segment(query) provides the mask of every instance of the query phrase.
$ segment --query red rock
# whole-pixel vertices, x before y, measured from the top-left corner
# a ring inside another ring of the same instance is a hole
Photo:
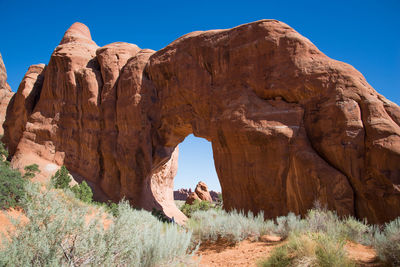
[[[4,131],[2,126],[5,120],[6,113],[7,109],[7,107],[10,101],[14,94],[11,90],[11,89],[7,82],[7,77],[6,68],[5,68],[1,54],[0,55],[0,126],[1,124],[0,131],[0,135],[3,135]]]
[[[204,182],[200,181],[197,185],[195,189],[195,192],[197,196],[198,196],[200,200],[205,201],[212,202],[212,199],[208,190],[208,187]]]
[[[196,185],[195,192],[189,194],[189,195],[187,198],[185,203],[191,205],[192,205],[195,200],[212,202],[212,199],[208,190],[208,186],[203,182],[201,181]]]
[[[8,144],[9,155],[13,156],[20,139],[25,129],[25,126],[39,98],[43,83],[44,74],[43,73],[45,66],[44,64],[30,66],[21,83],[20,84],[17,92],[8,106],[6,115],[7,119],[3,126],[5,130],[2,141]]]
[[[192,193],[190,193],[186,200],[185,204],[187,204],[192,205],[195,201],[196,200],[202,201],[201,200],[198,195],[194,192]]]
[[[219,200],[219,196],[220,192],[215,192],[217,191],[210,190],[209,192],[213,202],[218,202]]]
[[[192,193],[190,188],[188,189],[182,189],[184,188],[174,191],[174,200],[177,200],[186,201],[186,200],[190,193]]]
[[[138,207],[161,209],[183,221],[184,217],[173,204],[173,180],[176,170],[177,146],[191,133],[212,142],[215,166],[221,185],[225,208],[256,212],[262,210],[267,218],[285,215],[290,211],[303,215],[317,200],[342,215],[353,215],[373,223],[381,223],[400,216],[400,143],[400,108],[377,93],[359,72],[349,65],[329,58],[317,49],[310,41],[282,22],[271,20],[263,20],[229,29],[190,33],[178,39],[160,51],[140,50],[134,45],[111,45],[99,49],[91,39],[89,30],[83,24],[74,24],[65,34],[60,44],[53,53],[45,72],[40,98],[26,124],[12,160],[13,166],[22,168],[28,163],[38,163],[42,169],[55,169],[51,166],[65,164],[72,174],[90,181],[100,197],[115,200],[125,198]]]

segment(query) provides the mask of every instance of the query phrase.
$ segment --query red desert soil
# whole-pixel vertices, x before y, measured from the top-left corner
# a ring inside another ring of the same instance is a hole
[[[205,243],[200,246],[198,253],[201,257],[200,264],[199,266],[209,267],[214,266],[228,267],[239,266],[256,266],[257,261],[268,256],[272,249],[277,246],[282,244],[282,242],[253,242],[248,240],[244,240],[235,246],[230,246],[225,243],[219,243],[213,244]]]
[[[197,255],[201,256],[200,265],[202,267],[210,267],[217,266],[222,267],[245,266],[243,267],[252,266],[257,266],[257,262],[268,257],[271,251],[277,246],[283,245],[285,241],[275,242],[253,242],[246,239],[235,246],[229,246],[229,244],[223,242],[219,242],[215,244],[205,243],[201,245]],[[344,246],[348,253],[349,257],[357,262],[357,266],[374,267],[380,266],[377,260],[376,252],[372,248],[351,242],[349,242]]]
[[[0,211],[0,242],[3,235],[8,236],[8,231],[10,230],[12,231],[13,230],[13,226],[10,220],[10,217],[16,219],[20,218],[22,222],[27,222],[28,219],[27,219],[23,213],[23,211],[18,209],[9,209],[11,210],[4,211]]]

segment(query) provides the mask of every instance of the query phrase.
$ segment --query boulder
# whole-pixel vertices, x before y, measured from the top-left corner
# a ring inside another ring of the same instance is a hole
[[[201,200],[198,195],[194,192],[193,192],[191,193],[190,193],[186,200],[185,204],[187,204],[191,205],[197,200],[201,201]]]
[[[187,198],[185,203],[191,205],[193,204],[195,200],[212,202],[213,201],[208,190],[208,187],[204,182],[200,181],[196,186],[196,187],[194,192],[189,194]]]
[[[7,146],[15,147],[11,165],[20,168],[32,163],[39,163],[44,178],[55,166],[66,165],[72,174],[92,183],[96,192],[104,198],[116,201],[125,197],[132,205],[150,210],[155,208],[183,221],[184,217],[173,204],[173,179],[176,173],[179,143],[189,134],[204,138],[212,143],[215,166],[221,186],[225,208],[256,212],[263,211],[267,219],[293,212],[304,215],[316,200],[343,215],[353,215],[360,219],[367,218],[370,223],[382,223],[400,216],[400,107],[376,92],[359,72],[349,65],[329,58],[320,51],[306,38],[284,23],[274,20],[262,20],[225,30],[197,31],[183,36],[157,52],[132,45],[119,43],[99,48],[91,38],[89,29],[81,23],[73,24],[54,51],[45,70],[40,97],[29,113],[19,142],[5,140]],[[11,116],[5,124],[11,125],[14,120]],[[25,109],[21,100],[16,108]]]

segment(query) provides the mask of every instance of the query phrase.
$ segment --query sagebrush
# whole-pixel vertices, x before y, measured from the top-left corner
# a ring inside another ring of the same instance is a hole
[[[328,235],[328,234],[320,232],[315,233],[297,234],[290,234],[286,244],[277,247],[273,249],[268,259],[262,261],[257,265],[264,267],[296,266],[297,267],[304,266],[327,267],[349,267],[356,266],[354,262],[349,259],[344,248],[344,240],[337,239]]]
[[[29,220],[27,224],[14,222],[16,231],[10,234],[11,240],[5,239],[0,249],[0,266],[133,266],[150,266],[186,264],[190,263],[189,249],[191,237],[191,232],[172,224],[168,225],[159,221],[148,212],[144,211],[133,210],[126,201],[118,204],[118,216],[114,217],[107,214],[102,208],[84,203],[78,200],[68,191],[55,190],[50,188],[45,189],[39,184],[28,183],[26,187],[27,198],[25,198],[26,215]]]

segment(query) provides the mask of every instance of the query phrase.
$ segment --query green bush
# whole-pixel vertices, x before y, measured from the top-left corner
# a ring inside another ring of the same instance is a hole
[[[23,177],[27,179],[31,179],[31,178],[35,177],[36,172],[37,173],[40,173],[39,166],[37,164],[33,164],[31,165],[25,166],[24,171],[25,169],[25,173]]]
[[[162,223],[152,216],[149,212],[133,210],[126,201],[118,205],[118,217],[105,216],[103,209],[78,201],[70,191],[46,190],[39,184],[27,183],[26,190],[29,201],[25,202],[26,210],[26,215],[29,220],[27,224],[15,222],[15,232],[10,234],[11,240],[5,239],[0,249],[0,266],[158,266],[162,265],[169,266],[179,265],[186,266],[191,262],[192,255],[187,252],[190,245],[191,232],[181,228],[176,225]],[[105,220],[109,222],[107,227],[103,226]]]
[[[71,188],[71,190],[74,194],[76,198],[80,199],[81,201],[89,203],[92,202],[93,198],[93,193],[91,189],[87,183],[85,182],[87,181],[83,181],[81,184],[75,185]]]
[[[274,248],[271,253],[269,258],[257,264],[262,267],[299,266],[334,267],[340,267],[355,266],[355,263],[348,258],[344,249],[345,241],[331,237],[328,234],[319,232],[320,233],[294,234],[289,235],[288,242],[282,246]]]
[[[5,148],[3,143],[0,140],[0,157],[0,161],[4,161],[6,160],[8,156],[8,152],[6,148]],[[1,140],[3,136],[1,135],[0,134],[0,139]]]
[[[69,173],[66,167],[64,166],[63,166],[51,177],[51,181],[54,187],[60,189],[65,189],[69,188],[69,184],[71,181],[71,177],[70,179]]]
[[[400,266],[400,216],[398,218],[389,223],[385,224],[383,231],[377,231],[375,234],[375,240],[373,245],[377,252],[379,258],[384,262],[392,266]]]
[[[7,161],[0,161],[0,209],[7,209],[16,206],[23,197],[24,195],[24,187],[26,180],[22,178],[20,172],[11,168]]]
[[[82,181],[82,183],[74,185],[75,186],[70,187],[70,185],[69,185],[72,180],[68,171],[66,167],[62,166],[51,178],[51,184],[57,189],[63,189],[65,190],[69,189],[73,192],[76,198],[84,202],[88,203],[92,202],[93,198],[93,194],[92,190],[86,182],[87,181]]]
[[[212,207],[211,203],[207,201],[201,201],[196,199],[193,203],[194,204],[185,204],[181,206],[180,210],[189,218],[191,217],[194,212],[199,210],[206,211],[211,209]]]
[[[105,203],[103,202],[95,202],[97,201],[91,202],[94,204],[98,206],[100,206],[104,208],[108,213],[115,217],[117,217],[119,215],[118,210],[118,204],[113,202],[109,200],[109,201]]]

